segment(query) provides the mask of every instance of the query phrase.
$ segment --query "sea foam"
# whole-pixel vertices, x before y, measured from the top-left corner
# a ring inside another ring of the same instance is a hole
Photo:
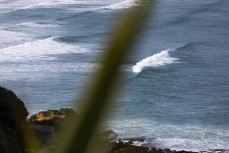
[[[0,14],[5,13],[12,12],[10,11],[25,10],[29,9],[44,8],[51,8],[53,7],[68,4],[66,5],[73,4],[90,4],[91,2],[87,0],[38,0],[28,1],[22,0],[19,0],[15,1],[8,1],[10,2],[5,1],[2,4],[0,1]]]
[[[107,9],[123,9],[132,7],[137,5],[136,2],[136,0],[126,0],[124,1],[110,5],[105,7]]]
[[[29,5],[23,8],[23,9],[27,9],[42,8],[49,8],[57,6],[66,5],[81,4],[92,4],[94,3],[88,0],[48,0],[46,1],[37,3]]]
[[[47,38],[47,39],[32,41],[34,42],[28,42],[17,45],[4,48],[1,48],[0,50],[1,54],[0,58],[0,62],[15,62],[22,61],[41,60],[47,60],[55,58],[50,55],[53,55],[71,53],[82,53],[89,52],[89,50],[80,46],[72,45],[59,42],[55,41],[54,38]]]
[[[229,141],[227,138],[229,131],[227,128],[217,128],[211,125],[206,125],[176,124],[166,123],[155,121],[150,120],[145,118],[135,118],[133,119],[125,119],[121,120],[115,119],[111,121],[108,121],[109,128],[114,129],[117,133],[121,139],[128,140],[134,140],[133,144],[137,146],[142,146],[162,148],[169,148],[173,150],[187,150],[199,152],[200,151],[207,151],[210,149],[223,149],[228,150],[229,146],[228,145]]]
[[[36,81],[41,79],[45,79],[50,78],[50,74],[53,74],[51,75],[53,78],[53,75],[63,73],[61,74],[72,73],[89,73],[94,72],[101,66],[97,63],[76,62],[73,63],[48,61],[35,61],[31,62],[23,63],[18,63],[0,64],[1,75],[0,78],[0,82],[5,81],[17,81],[27,79],[25,80]]]
[[[9,74],[13,73],[26,74],[24,73],[29,74],[29,73],[34,74],[34,72],[40,73],[38,72],[56,73],[77,72],[88,72],[86,73],[92,72],[96,70],[100,67],[100,65],[96,63],[87,63],[83,62],[79,63],[70,63],[52,62],[31,62],[33,63],[18,64],[14,64],[14,63],[6,65],[1,65],[0,68],[2,73]]]
[[[51,24],[41,24],[33,22],[23,22],[25,23],[16,24],[16,26],[23,27],[28,27],[35,28],[33,27],[40,28],[49,28],[50,27],[51,28],[56,27],[59,25]]]
[[[164,50],[158,53],[146,58],[141,60],[142,61],[137,62],[136,65],[135,64],[132,68],[132,71],[135,73],[139,73],[146,67],[157,67],[166,65],[176,63],[174,62],[178,61],[178,58],[171,57],[169,53],[169,52],[173,50],[171,50],[167,49],[169,50]]]
[[[13,44],[15,45],[20,43],[24,41],[31,41],[31,38],[27,35],[21,32],[14,31],[10,31],[6,30],[5,29],[4,27],[0,27],[0,33],[1,37],[0,42],[0,49],[6,47],[7,47]]]

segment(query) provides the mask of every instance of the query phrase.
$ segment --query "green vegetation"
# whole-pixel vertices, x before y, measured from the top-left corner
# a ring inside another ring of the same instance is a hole
[[[46,151],[48,152],[59,153],[76,153],[94,152],[96,147],[92,142],[96,142],[93,138],[94,132],[99,126],[102,120],[104,115],[108,112],[109,108],[109,101],[112,94],[115,88],[115,83],[118,77],[119,73],[119,69],[121,64],[124,60],[126,56],[127,52],[129,52],[132,46],[137,35],[142,27],[144,22],[153,2],[152,0],[139,0],[138,5],[132,8],[127,11],[121,16],[120,20],[114,28],[114,34],[111,38],[106,49],[105,53],[102,58],[102,65],[95,78],[92,82],[86,97],[81,97],[82,105],[79,111],[79,115],[75,115],[69,119],[64,128],[57,134],[55,142],[55,149]]]
[[[139,1],[139,5],[129,10],[122,15],[120,21],[115,27],[114,34],[110,41],[104,56],[102,58],[102,65],[91,85],[90,89],[87,93],[87,97],[82,97],[82,105],[78,116],[69,120],[69,124],[62,131],[58,136],[60,138],[64,140],[64,141],[58,144],[59,148],[53,152],[57,153],[74,153],[72,152],[84,153],[88,151],[91,152],[93,151],[92,137],[94,132],[101,122],[103,118],[103,115],[107,113],[109,109],[109,101],[113,91],[117,79],[119,74],[119,69],[121,64],[124,60],[126,55],[130,50],[133,43],[138,33],[141,28],[148,13],[150,8],[153,1],[149,0],[143,0]]]

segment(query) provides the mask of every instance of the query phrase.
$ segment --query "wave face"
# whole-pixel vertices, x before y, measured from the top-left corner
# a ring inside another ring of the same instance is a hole
[[[132,67],[132,71],[135,73],[140,73],[144,68],[149,67],[158,67],[170,64],[172,64],[178,61],[178,58],[171,57],[169,53],[169,52],[174,50],[164,50],[159,53],[153,55],[142,60],[138,62]]]
[[[136,6],[136,0],[125,0],[125,1],[110,5],[104,8],[109,9],[122,9],[129,8],[135,6]]]

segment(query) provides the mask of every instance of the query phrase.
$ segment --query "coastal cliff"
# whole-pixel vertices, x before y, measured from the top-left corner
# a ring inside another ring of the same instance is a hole
[[[28,112],[23,102],[17,97],[15,93],[11,91],[4,88],[0,87],[0,153],[22,153],[26,152],[24,150],[25,146],[23,134],[23,127],[25,124],[26,119],[28,115]]]

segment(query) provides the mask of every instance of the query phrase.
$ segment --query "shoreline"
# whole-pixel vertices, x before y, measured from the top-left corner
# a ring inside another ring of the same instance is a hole
[[[219,149],[221,148],[213,149],[200,150],[196,150],[182,149],[173,149],[165,147],[159,147],[151,145],[147,145],[147,143],[151,143],[146,138],[142,137],[137,137],[133,138],[123,138],[118,140],[122,141],[117,143],[123,143],[123,144],[135,146],[141,148],[148,148],[149,152],[152,150],[157,153],[229,153],[229,149]]]
[[[148,139],[145,137],[120,137],[112,130],[103,130],[102,132],[98,132],[99,137],[100,136],[105,136],[107,139],[110,152],[109,153],[130,153],[128,152],[137,153],[189,153],[229,153],[229,149],[222,149],[218,148],[214,149],[207,149],[199,151],[200,150],[180,149],[175,149],[164,147],[158,147],[152,143],[152,140]],[[62,108],[58,110],[51,110],[41,111],[36,114],[31,115],[27,120],[28,122],[30,119],[30,123],[32,123],[35,128],[34,129],[38,130],[50,129],[50,133],[47,133],[47,130],[45,131],[43,137],[45,138],[47,135],[47,140],[50,141],[50,135],[51,135],[56,132],[56,127],[58,127],[58,124],[68,116],[67,114],[76,113],[73,109],[69,108]],[[125,151],[123,152],[123,150],[127,150]]]
[[[0,105],[1,107],[0,120],[2,124],[0,124],[0,133],[2,133],[0,141],[0,151],[5,153],[12,152],[12,150],[21,150],[22,153],[27,149],[26,144],[26,140],[23,134],[31,134],[30,136],[38,140],[41,150],[49,148],[43,148],[43,144],[45,146],[51,147],[55,144],[52,143],[58,130],[63,126],[64,120],[68,118],[72,115],[77,116],[77,112],[71,108],[61,108],[57,110],[54,109],[52,110],[41,111],[28,117],[28,113],[27,109],[22,101],[17,97],[15,93],[9,90],[0,87]],[[151,140],[144,137],[137,137],[121,138],[112,130],[103,129],[99,129],[95,134],[98,145],[101,141],[104,145],[97,147],[102,148],[105,146],[108,146],[106,153],[229,153],[229,149],[222,149],[218,148],[214,149],[206,149],[202,151],[197,151],[189,149],[179,150],[174,150],[168,147],[169,148],[158,147],[152,143],[150,143]],[[9,147],[5,144],[10,144],[15,147]]]

